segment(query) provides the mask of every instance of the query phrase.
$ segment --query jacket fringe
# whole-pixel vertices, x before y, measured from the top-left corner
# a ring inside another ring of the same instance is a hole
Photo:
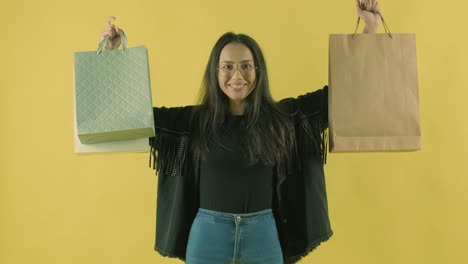
[[[187,155],[189,144],[189,137],[188,133],[179,133],[166,130],[155,126],[155,137],[149,138],[150,150],[149,163],[149,167],[151,167],[155,170],[156,174],[162,173],[168,176],[176,176],[186,175],[187,165]]]
[[[327,154],[327,146],[328,134],[326,129],[324,128],[322,123],[318,117],[312,116],[306,118],[302,118],[301,124],[303,129],[306,133],[308,137],[312,142],[315,149],[315,153],[321,160],[323,165],[326,164]]]
[[[288,150],[287,155],[277,162],[276,171],[277,182],[276,185],[276,192],[279,200],[282,200],[282,193],[280,188],[282,184],[286,179],[288,175],[294,174],[295,172],[300,170],[301,164],[297,144],[297,140],[295,130],[298,128],[290,127],[289,135],[291,136],[291,144]]]
[[[295,127],[296,131],[291,131],[292,143],[288,152],[288,156],[278,163],[277,170],[278,183],[277,186],[277,196],[281,199],[280,185],[286,180],[287,175],[291,175],[299,172],[302,167],[299,153],[301,148],[304,147],[297,144],[297,135],[302,138],[308,138],[311,144],[306,144],[307,147],[313,146],[315,155],[321,159],[323,165],[326,164],[327,152],[327,146],[328,134],[317,115],[311,115],[313,116],[303,117],[299,123]]]

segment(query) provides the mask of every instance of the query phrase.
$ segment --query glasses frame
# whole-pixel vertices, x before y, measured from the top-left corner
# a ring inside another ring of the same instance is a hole
[[[228,63],[224,65],[233,65],[234,67],[234,69],[230,72],[228,72],[222,68],[223,65],[216,67],[216,69],[218,72],[226,77],[232,77],[236,71],[239,71],[242,76],[244,77],[253,70],[257,70],[259,68],[255,64],[250,62],[245,62],[247,63],[242,63],[238,64],[234,63]],[[251,69],[245,70],[241,69],[240,66],[243,64],[251,64],[255,67],[249,68]]]

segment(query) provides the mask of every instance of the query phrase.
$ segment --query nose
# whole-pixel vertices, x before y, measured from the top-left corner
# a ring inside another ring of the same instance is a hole
[[[243,76],[239,68],[236,67],[233,72],[232,75],[232,77],[230,78],[235,79],[243,79]]]

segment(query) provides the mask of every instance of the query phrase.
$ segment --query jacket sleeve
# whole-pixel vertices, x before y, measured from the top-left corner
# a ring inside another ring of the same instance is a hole
[[[286,104],[286,108],[290,111],[296,112],[299,118],[305,118],[314,119],[318,118],[320,122],[323,130],[324,129],[328,128],[328,86],[324,86],[323,88],[318,90],[301,95],[296,98],[287,98],[283,99],[278,103],[282,104]]]
[[[320,157],[324,165],[326,163],[327,141],[328,115],[328,86],[324,86],[323,88],[318,90],[301,95],[296,98],[288,98],[282,99],[279,103],[288,113],[293,114],[296,126],[296,136],[299,141],[305,143],[309,146],[311,146],[316,156]],[[298,148],[302,148],[302,146],[297,146]]]
[[[150,151],[149,164],[157,173],[162,172],[163,174],[172,176],[185,174],[186,167],[189,148],[190,129],[189,129],[193,111],[193,106],[185,106],[183,107],[153,107],[155,130],[155,136],[150,138],[149,139]]]

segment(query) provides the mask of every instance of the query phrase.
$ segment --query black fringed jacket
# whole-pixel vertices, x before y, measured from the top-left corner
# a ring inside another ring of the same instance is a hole
[[[295,144],[286,158],[275,166],[274,172],[276,187],[272,208],[278,231],[285,263],[292,263],[307,255],[321,243],[329,239],[333,233],[330,226],[323,166],[326,161],[326,130],[328,126],[328,86],[295,98],[287,98],[280,101],[281,106],[293,115]],[[156,233],[155,250],[164,256],[178,258],[184,261],[189,232],[199,206],[199,160],[192,155],[190,147],[192,122],[197,119],[193,114],[194,105],[183,107],[153,107],[154,113],[156,136],[149,139],[151,149],[149,162],[158,174]]]

